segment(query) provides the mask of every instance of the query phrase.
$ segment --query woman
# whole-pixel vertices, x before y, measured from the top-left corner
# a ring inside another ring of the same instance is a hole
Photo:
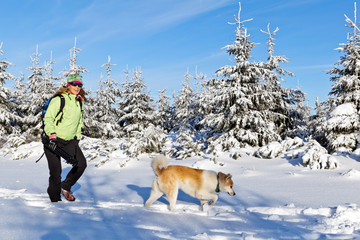
[[[81,129],[83,122],[83,106],[82,101],[86,101],[84,90],[82,88],[83,85],[81,76],[77,75],[70,75],[67,80],[67,86],[59,89],[50,102],[44,117],[44,128],[45,136],[51,146],[61,148],[67,153],[75,158],[76,163],[67,175],[64,181],[61,182],[61,176],[62,170],[60,156],[56,154],[49,148],[44,146],[45,154],[47,158],[50,176],[49,179],[49,185],[47,191],[49,195],[51,202],[56,202],[61,201],[61,193],[68,201],[75,201],[75,198],[71,191],[71,188],[82,175],[87,165],[86,160],[79,146],[79,142],[81,135]],[[60,95],[62,95],[65,101],[62,112],[60,114],[61,97],[55,97]]]

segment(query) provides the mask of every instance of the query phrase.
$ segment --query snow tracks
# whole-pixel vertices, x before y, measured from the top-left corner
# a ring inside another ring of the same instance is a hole
[[[223,203],[200,210],[200,206],[192,202],[184,201],[179,201],[175,211],[169,211],[166,199],[162,199],[149,208],[143,207],[143,202],[101,201],[84,201],[68,202],[64,200],[58,203],[50,203],[47,194],[30,193],[25,189],[15,190],[0,188],[0,206],[8,215],[0,217],[2,223],[0,229],[8,232],[10,239],[19,239],[24,236],[29,236],[37,238],[44,236],[48,229],[52,229],[56,218],[64,220],[61,224],[66,230],[63,234],[69,233],[70,239],[76,229],[84,227],[88,229],[84,233],[84,239],[95,239],[95,236],[102,236],[108,239],[127,237],[129,239],[252,239],[330,239],[334,238],[353,239],[360,236],[360,211],[355,204],[330,208],[300,208],[292,204],[276,207],[252,207],[244,208],[240,206],[227,205]],[[24,218],[29,212],[41,217],[31,220],[43,226],[21,230],[22,232],[11,231],[11,221],[20,217]],[[99,231],[95,234],[88,226],[92,226]],[[74,228],[67,228],[70,226],[78,226]],[[20,216],[23,212],[25,216]]]

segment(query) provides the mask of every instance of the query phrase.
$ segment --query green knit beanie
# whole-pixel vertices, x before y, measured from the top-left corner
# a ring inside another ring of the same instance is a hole
[[[67,79],[67,83],[73,82],[82,83],[82,77],[79,75],[69,75]]]

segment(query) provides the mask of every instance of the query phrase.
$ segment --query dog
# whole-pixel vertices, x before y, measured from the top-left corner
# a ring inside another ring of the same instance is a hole
[[[155,178],[152,185],[152,189],[149,197],[145,204],[145,207],[150,207],[153,202],[154,202],[164,194],[168,197],[170,210],[174,210],[176,207],[176,202],[179,189],[192,196],[199,199],[201,204],[201,208],[204,209],[205,204],[213,205],[218,201],[218,192],[227,192],[231,197],[236,195],[233,188],[232,174],[225,174],[221,172],[217,173],[213,171],[192,168],[184,166],[180,166],[174,165],[168,166],[168,162],[164,155],[159,155],[153,159],[151,165],[155,174]]]

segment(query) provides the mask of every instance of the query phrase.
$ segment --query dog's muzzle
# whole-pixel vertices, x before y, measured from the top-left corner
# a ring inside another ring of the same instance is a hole
[[[231,196],[235,196],[236,194],[234,191],[233,192],[229,192],[227,193]]]

